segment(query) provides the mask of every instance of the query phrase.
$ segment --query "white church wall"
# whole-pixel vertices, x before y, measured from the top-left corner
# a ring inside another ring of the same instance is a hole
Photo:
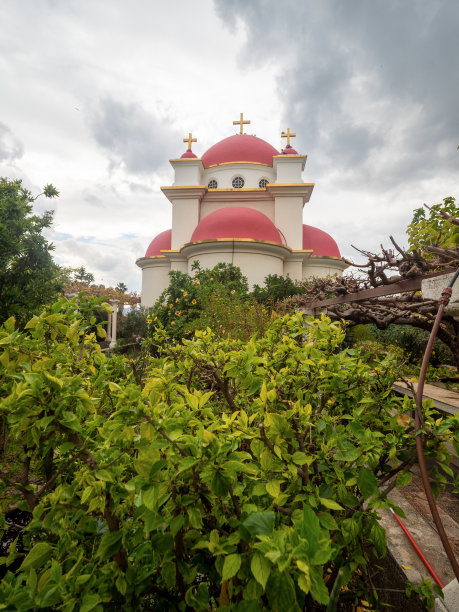
[[[217,181],[217,189],[233,189],[232,180],[237,176],[241,176],[244,180],[244,188],[259,188],[259,181],[264,178],[273,183],[275,179],[275,173],[272,167],[261,164],[251,163],[234,163],[211,167],[204,170],[202,177],[203,184],[207,186],[210,180],[213,179]]]
[[[276,196],[275,201],[274,224],[283,234],[289,247],[294,250],[301,250],[303,247],[303,225],[302,221],[303,211],[303,198],[300,196]]]
[[[276,174],[276,183],[302,183],[302,172],[304,168],[305,160],[305,156],[280,156],[274,158],[274,167]]]
[[[159,264],[157,259],[151,267],[144,267],[142,271],[142,283],[141,302],[142,306],[149,307],[153,306],[153,305],[162,292],[169,284],[169,280],[170,262],[165,260]]]
[[[289,276],[292,280],[296,281],[298,280],[302,280],[303,276],[303,260],[297,261],[285,261],[283,265],[283,276]]]
[[[306,261],[303,266],[303,279],[320,278],[324,278],[328,276],[339,275],[348,267],[342,260],[324,257],[324,258],[317,257],[315,258],[311,258]]]
[[[199,222],[199,212],[200,206],[198,198],[185,198],[172,201],[172,226],[171,249],[178,250],[186,243],[190,241],[193,232]]]
[[[200,221],[202,219],[211,213],[222,208],[231,207],[247,207],[258,211],[264,214],[274,223],[274,203],[272,199],[247,201],[247,200],[224,202],[213,200],[208,201],[204,198],[201,205]]]
[[[203,167],[200,159],[181,159],[179,160],[171,160],[171,164],[174,168],[175,171],[174,186],[193,186],[202,184],[201,175],[202,177]]]

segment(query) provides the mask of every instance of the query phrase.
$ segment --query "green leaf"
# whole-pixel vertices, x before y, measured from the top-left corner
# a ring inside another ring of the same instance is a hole
[[[267,594],[270,606],[269,609],[274,612],[283,612],[293,607],[296,603],[295,585],[289,573],[276,570],[271,573],[267,585]]]
[[[275,520],[275,513],[271,511],[265,512],[255,512],[249,515],[243,523],[243,525],[251,535],[270,535],[273,531]]]
[[[319,499],[322,504],[326,507],[333,510],[344,510],[344,508],[335,501],[334,500],[320,497]]]
[[[187,470],[194,466],[198,463],[199,459],[195,459],[194,457],[186,457],[182,459],[181,459],[179,464],[178,467],[178,474],[182,473]]]
[[[297,451],[292,455],[292,459],[293,463],[294,463],[301,466],[306,464],[311,457],[309,457],[303,452]]]
[[[323,571],[322,567],[318,566],[310,566],[311,595],[319,604],[326,605],[329,600],[329,593],[326,585],[323,579]]]
[[[146,508],[153,511],[156,509],[158,499],[159,489],[159,485],[154,485],[142,493],[142,501]]]
[[[79,612],[89,612],[95,608],[98,604],[102,602],[102,601],[99,595],[94,593],[89,593],[84,595],[82,601],[81,608],[80,606]]]
[[[398,487],[402,487],[410,483],[412,479],[412,475],[411,472],[403,471],[398,474],[398,475],[396,479],[396,486]]]
[[[342,443],[342,448],[337,450],[335,454],[335,459],[339,461],[354,461],[358,458],[360,454],[360,450],[348,441],[344,440]]]
[[[310,506],[305,504],[303,507],[303,519],[301,523],[301,536],[307,540],[309,545],[308,555],[314,555],[317,550],[318,546],[320,531],[320,527],[319,520],[317,516]]]
[[[334,530],[338,529],[338,525],[336,521],[332,515],[326,512],[322,512],[318,514],[318,518],[322,527],[329,530]]]
[[[41,566],[51,557],[52,551],[52,547],[46,542],[39,542],[31,549],[23,561],[19,569],[21,571],[25,571],[31,568],[35,569]]]
[[[369,537],[370,541],[374,544],[379,553],[382,555],[386,552],[386,536],[385,531],[379,524],[379,523],[375,521],[372,526],[370,532]]]
[[[127,590],[127,581],[124,573],[119,573],[116,580],[115,585],[119,592],[123,595],[125,595]]]
[[[362,466],[357,479],[357,483],[360,491],[364,498],[367,499],[373,495],[376,495],[378,492],[378,486],[376,477],[372,471]]]
[[[122,535],[122,531],[114,531],[112,532],[108,531],[103,534],[100,542],[99,547],[97,551],[97,556],[103,559],[108,559],[118,551],[121,545]]]
[[[222,576],[222,580],[228,580],[237,574],[238,570],[240,569],[241,563],[241,556],[235,553],[226,556],[223,565]]]
[[[259,584],[265,589],[267,581],[269,577],[271,571],[271,567],[269,561],[259,552],[255,552],[252,558],[251,563],[251,570],[254,577]]]
[[[228,494],[231,483],[231,481],[222,471],[216,470],[210,484],[211,491],[216,495],[220,497],[224,497]]]
[[[267,483],[266,484],[266,490],[268,494],[275,498],[276,498],[280,495],[281,489],[280,491],[280,486],[283,481],[281,480],[274,480]]]

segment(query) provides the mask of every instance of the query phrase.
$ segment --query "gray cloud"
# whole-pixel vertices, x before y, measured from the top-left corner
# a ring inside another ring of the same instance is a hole
[[[370,178],[374,185],[388,190],[397,181],[433,177],[439,172],[452,170],[458,163],[456,147],[459,142],[459,123],[456,118],[459,96],[459,40],[457,36],[459,3],[438,0],[369,2],[357,0],[350,4],[335,0],[320,2],[305,0],[300,3],[293,0],[254,0],[248,4],[245,0],[214,0],[220,19],[231,29],[240,19],[248,32],[245,47],[240,57],[241,65],[277,60],[284,68],[278,78],[278,90],[284,106],[282,115],[297,133],[297,148],[310,154],[313,169],[319,174],[332,170],[346,174],[348,187]]]
[[[18,139],[6,125],[0,122],[0,161],[7,161],[11,162],[22,157],[24,150],[22,142]]]
[[[101,101],[90,117],[90,125],[93,136],[98,144],[109,154],[113,166],[123,164],[128,171],[135,174],[150,174],[166,164],[168,159],[177,148],[178,134],[170,126],[170,120],[160,119],[145,110],[139,103],[126,103],[107,97]]]

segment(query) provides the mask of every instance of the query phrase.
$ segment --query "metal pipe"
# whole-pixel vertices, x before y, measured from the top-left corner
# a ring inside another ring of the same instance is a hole
[[[423,563],[437,584],[438,584],[442,590],[445,586],[442,582],[427,559],[402,521],[394,511],[391,507],[390,510],[396,520],[399,524]]]
[[[450,562],[456,578],[459,580],[459,565],[456,559],[447,535],[443,526],[433,494],[430,485],[425,459],[423,447],[423,435],[419,431],[422,426],[422,402],[423,392],[427,369],[433,347],[434,341],[438,331],[445,307],[449,302],[452,292],[452,287],[459,275],[459,269],[458,269],[448,286],[443,290],[442,295],[439,301],[439,307],[424,355],[419,378],[417,390],[415,394],[416,409],[415,412],[415,423],[416,447],[419,465],[424,489],[434,522],[436,526],[444,549]]]

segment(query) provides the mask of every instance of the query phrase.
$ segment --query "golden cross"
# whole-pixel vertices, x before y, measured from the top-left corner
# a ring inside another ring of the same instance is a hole
[[[197,140],[196,138],[192,138],[192,134],[190,133],[189,132],[188,138],[184,138],[183,141],[188,143],[188,150],[191,151],[191,143],[193,142],[197,142]]]
[[[251,123],[250,120],[243,121],[243,113],[240,113],[240,120],[236,121],[233,121],[233,125],[238,125],[239,123],[240,129],[240,134],[243,134],[243,125],[245,124],[249,124]]]
[[[290,132],[290,128],[287,128],[287,131],[281,133],[281,137],[283,137],[287,138],[287,146],[290,146],[290,138],[292,137],[296,137],[296,134]]]

